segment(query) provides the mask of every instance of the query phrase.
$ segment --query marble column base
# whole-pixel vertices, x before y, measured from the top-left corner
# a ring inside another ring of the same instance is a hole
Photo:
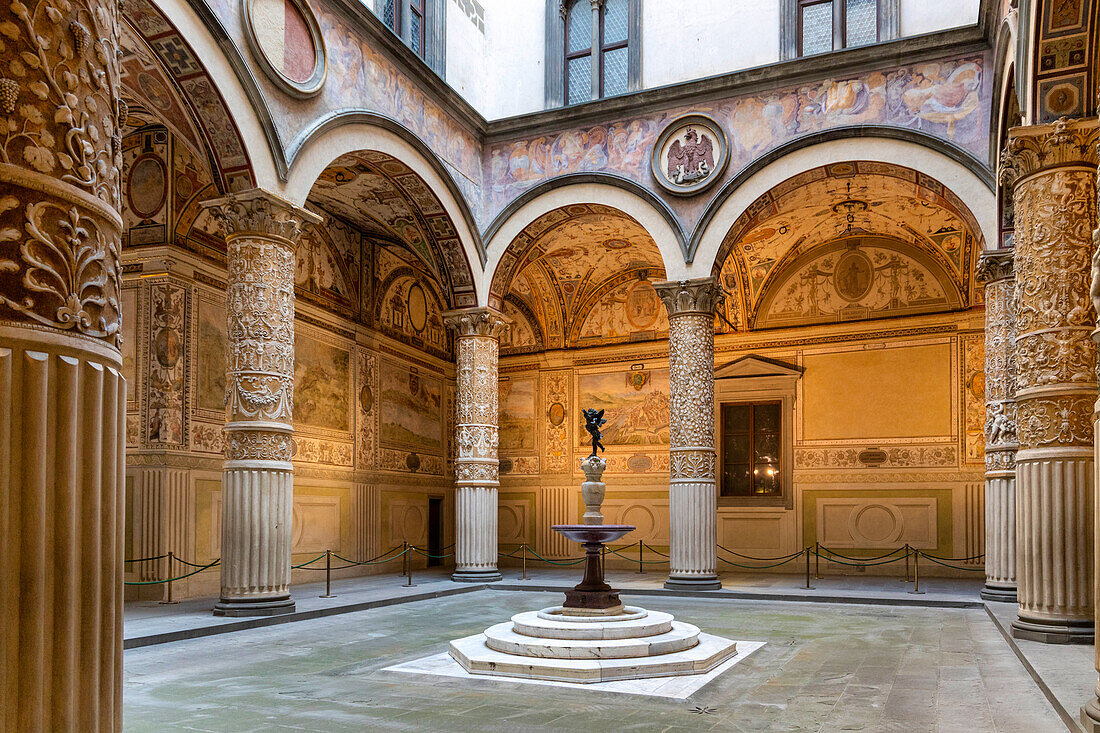
[[[719,590],[723,587],[716,573],[712,575],[702,575],[684,576],[670,575],[664,584],[664,589],[677,590]]]
[[[1021,615],[1011,624],[1011,631],[1013,638],[1035,641],[1050,644],[1092,644],[1094,640],[1094,623],[1092,619],[1081,620],[1063,619],[1035,619]]]
[[[1083,706],[1080,710],[1079,716],[1082,727],[1086,733],[1100,733],[1100,700],[1094,698]]]
[[[291,613],[295,611],[295,602],[287,595],[279,598],[259,599],[242,599],[238,600],[221,598],[214,606],[213,615],[225,617],[245,617],[270,616]]]
[[[980,592],[980,597],[985,600],[997,602],[1018,603],[1018,598],[1016,586],[1000,586],[987,583]]]
[[[452,581],[457,582],[481,583],[501,581],[503,578],[502,574],[497,569],[483,570],[456,570],[451,577]]]

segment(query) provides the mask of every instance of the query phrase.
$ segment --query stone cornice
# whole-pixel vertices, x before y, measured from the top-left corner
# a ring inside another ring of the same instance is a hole
[[[976,270],[976,277],[979,283],[987,284],[997,281],[1014,277],[1014,251],[1010,249],[1001,249],[983,252],[979,257]]]
[[[1097,151],[1098,131],[1096,119],[1074,120],[1062,118],[1053,123],[1015,128],[1011,130],[1006,153],[1001,156],[999,177],[1002,185],[1014,185],[1024,178],[1044,170],[1069,166],[1097,166]]]
[[[707,277],[690,280],[654,282],[653,286],[667,309],[670,318],[690,314],[698,314],[713,315],[716,307],[726,296],[714,277]]]
[[[306,224],[321,224],[321,217],[278,196],[259,188],[231,194],[203,202],[202,206],[209,209],[224,237],[251,233],[279,238],[296,244]]]
[[[443,314],[444,324],[455,332],[456,337],[485,337],[498,339],[509,323],[507,319],[496,310],[484,307],[448,311]]]

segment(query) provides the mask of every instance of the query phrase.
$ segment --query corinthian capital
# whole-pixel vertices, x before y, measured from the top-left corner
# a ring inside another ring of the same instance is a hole
[[[1097,166],[1097,153],[1098,131],[1096,119],[1076,120],[1061,118],[1054,123],[1015,128],[1011,131],[1006,155],[1002,155],[1001,178],[1003,183],[1007,174],[1013,183],[1020,178],[1047,169],[1071,165],[1082,165]]]
[[[1010,278],[1014,276],[1013,263],[1013,249],[1001,249],[982,252],[978,260],[976,271],[976,277],[979,282],[984,284]]]
[[[690,280],[657,282],[653,284],[655,289],[668,311],[669,317],[690,314],[700,314],[713,315],[716,307],[724,300],[725,295],[715,278],[707,277]]]
[[[501,313],[489,308],[483,307],[481,308],[470,308],[446,312],[443,316],[445,325],[449,328],[453,329],[457,337],[470,336],[480,336],[498,339],[508,324],[507,320]]]
[[[203,202],[203,206],[209,209],[224,236],[255,234],[283,239],[293,243],[297,242],[306,224],[319,224],[322,220],[319,216],[282,198],[261,189],[252,189],[244,192],[231,193],[226,196]]]

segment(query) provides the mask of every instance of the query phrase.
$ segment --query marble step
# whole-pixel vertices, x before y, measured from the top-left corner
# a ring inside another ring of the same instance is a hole
[[[525,657],[568,659],[614,659],[648,657],[670,654],[687,650],[698,644],[699,629],[691,624],[673,621],[671,631],[640,638],[598,639],[572,639],[540,638],[517,633],[513,630],[511,621],[489,627],[484,633],[486,646],[494,651]]]
[[[580,683],[588,683],[657,677],[702,674],[710,671],[736,654],[737,646],[734,641],[700,632],[696,646],[684,651],[649,657],[622,659],[569,659],[524,657],[492,650],[486,644],[486,634],[479,634],[452,641],[450,645],[450,654],[462,667],[472,674],[527,678]]]
[[[549,617],[538,611],[530,611],[514,615],[511,620],[513,630],[518,634],[533,637],[553,639],[596,640],[624,639],[648,637],[671,632],[674,617],[670,614],[662,612],[651,612],[611,618],[599,622],[570,620],[567,616],[555,615]]]

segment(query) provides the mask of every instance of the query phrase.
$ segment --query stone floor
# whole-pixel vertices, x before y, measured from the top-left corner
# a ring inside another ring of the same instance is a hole
[[[766,645],[684,701],[504,682],[452,679],[383,671],[384,667],[444,651],[450,639],[472,634],[519,611],[559,603],[559,593],[477,590],[468,593],[127,650],[124,657],[126,730],[139,731],[325,731],[362,730],[521,731],[531,730],[618,731],[779,731],[1063,731],[1065,725],[983,608],[939,608],[770,601],[624,594],[624,601],[670,612],[708,632],[737,639],[765,641]]]

